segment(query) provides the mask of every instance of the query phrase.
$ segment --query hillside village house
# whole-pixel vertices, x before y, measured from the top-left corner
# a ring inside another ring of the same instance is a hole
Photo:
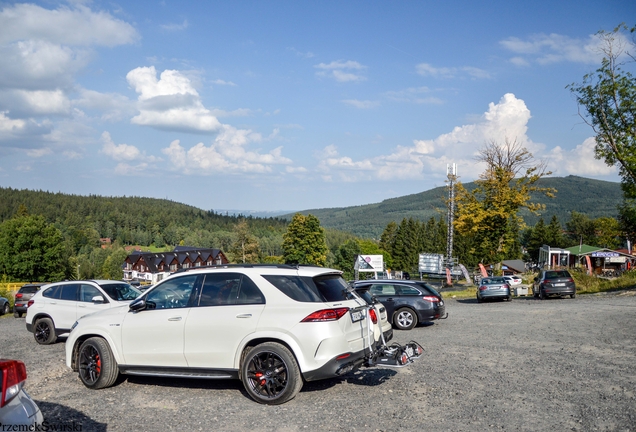
[[[221,250],[217,249],[199,248],[184,246],[176,246],[172,252],[164,252],[156,253],[136,251],[127,256],[123,265],[124,281],[131,281],[136,280],[154,284],[160,281],[171,273],[181,269],[229,264],[229,261]]]

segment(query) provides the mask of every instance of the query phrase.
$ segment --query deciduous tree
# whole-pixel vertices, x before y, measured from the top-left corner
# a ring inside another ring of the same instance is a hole
[[[517,257],[520,253],[517,249],[519,229],[523,228],[523,219],[517,214],[522,207],[535,214],[544,207],[539,204],[530,202],[531,192],[540,193],[552,197],[556,191],[551,188],[540,187],[536,183],[542,177],[551,174],[545,170],[544,162],[535,163],[532,154],[518,142],[506,139],[503,145],[492,140],[481,149],[477,160],[486,164],[486,169],[475,182],[477,187],[471,192],[464,188],[461,182],[457,183],[456,203],[457,207],[455,229],[462,235],[474,237],[474,252],[481,262],[498,263],[503,259]]]

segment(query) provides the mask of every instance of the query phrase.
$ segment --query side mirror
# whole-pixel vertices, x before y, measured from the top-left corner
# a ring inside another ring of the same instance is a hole
[[[99,295],[92,297],[91,301],[94,303],[104,303],[106,302],[103,296]]]
[[[135,312],[142,310],[146,308],[146,304],[145,299],[141,298],[139,298],[131,302],[129,306],[129,310]]]

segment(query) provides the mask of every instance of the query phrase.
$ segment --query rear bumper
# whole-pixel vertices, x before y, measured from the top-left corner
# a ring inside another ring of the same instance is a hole
[[[545,287],[544,286],[543,291],[545,295],[570,295],[575,294],[576,290],[574,286],[569,286],[571,287]]]
[[[482,299],[502,299],[507,298],[511,296],[511,292],[510,289],[506,289],[508,290],[488,290],[480,291],[478,296]]]
[[[314,381],[324,379],[332,378],[343,375],[349,372],[356,370],[363,365],[365,360],[369,354],[367,350],[363,350],[355,353],[345,353],[333,358],[320,368],[303,373],[303,376],[306,381]],[[346,354],[348,354],[348,356],[344,358],[339,358]]]
[[[432,320],[443,319],[446,314],[445,308],[445,304],[435,309],[425,310],[418,310],[417,313],[419,322],[432,321]]]

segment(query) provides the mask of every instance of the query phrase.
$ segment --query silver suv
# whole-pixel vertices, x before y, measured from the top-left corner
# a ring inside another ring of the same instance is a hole
[[[66,344],[66,365],[78,373],[80,379],[88,388],[97,389],[113,386],[119,374],[208,379],[240,379],[251,398],[263,404],[281,404],[295,397],[304,382],[339,376],[365,365],[383,364],[403,366],[422,353],[420,345],[379,349],[375,337],[382,334],[373,327],[379,322],[375,310],[349,288],[338,270],[317,267],[276,265],[240,265],[209,268],[196,268],[173,274],[148,290],[130,304],[83,317],[75,323]]]

